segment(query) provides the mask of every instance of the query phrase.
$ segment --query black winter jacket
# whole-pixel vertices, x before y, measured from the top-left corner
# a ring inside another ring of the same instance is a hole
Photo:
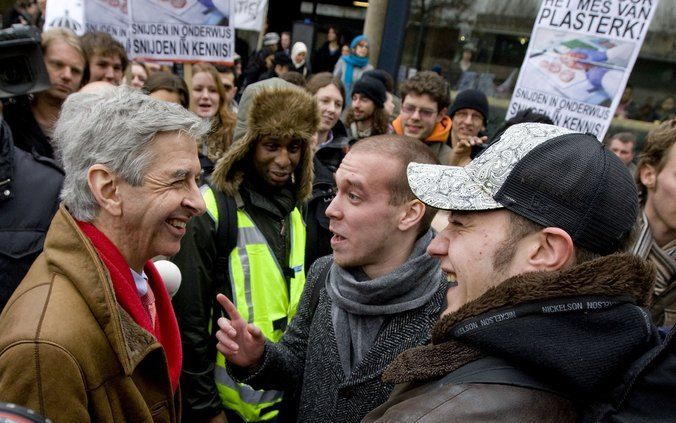
[[[441,319],[433,329],[433,344],[408,350],[399,356],[385,372],[384,380],[399,384],[389,401],[366,416],[363,422],[476,422],[495,421],[518,422],[578,422],[578,412],[590,403],[608,401],[633,362],[660,343],[660,338],[645,307],[649,302],[655,273],[649,264],[636,256],[616,255],[602,258],[564,270],[553,272],[537,272],[515,276],[490,289],[480,297]],[[505,379],[504,372],[516,373],[517,377]]]
[[[30,154],[14,146],[11,132],[5,122],[0,121],[0,217],[0,291],[0,311],[4,308],[5,304],[36,258],[42,250],[46,233],[52,219],[58,208],[60,191],[63,181],[63,172],[54,161],[36,154]]]
[[[5,102],[3,111],[4,117],[12,132],[15,146],[30,153],[34,153],[37,155],[48,158],[54,158],[54,150],[47,135],[42,130],[40,126],[34,118],[31,108],[30,98],[26,96],[9,99]]]

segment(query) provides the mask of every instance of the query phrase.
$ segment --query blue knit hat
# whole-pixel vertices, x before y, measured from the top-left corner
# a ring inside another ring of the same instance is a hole
[[[360,42],[364,40],[365,41],[368,43],[370,43],[368,37],[364,35],[359,35],[352,40],[350,44],[350,49],[353,50],[354,50],[359,43]]]

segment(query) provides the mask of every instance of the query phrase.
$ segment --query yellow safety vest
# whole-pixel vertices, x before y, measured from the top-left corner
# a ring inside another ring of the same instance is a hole
[[[269,341],[277,342],[282,337],[284,330],[295,314],[305,282],[304,260],[306,235],[305,224],[298,209],[294,208],[291,214],[290,240],[291,244],[288,267],[295,271],[288,287],[281,267],[263,235],[245,211],[238,209],[237,216],[238,233],[237,238],[237,247],[232,250],[229,259],[229,276],[232,287],[233,301],[243,319],[258,326]],[[257,390],[247,385],[236,382],[227,374],[225,357],[217,352],[215,372],[215,378],[220,397],[225,407],[237,412],[244,420],[252,422],[274,419],[278,414],[277,408],[270,408],[282,401],[282,392]],[[218,225],[218,209],[215,196],[208,186],[203,192],[208,212]]]

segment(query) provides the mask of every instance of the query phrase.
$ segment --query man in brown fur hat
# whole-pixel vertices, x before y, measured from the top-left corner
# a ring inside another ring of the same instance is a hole
[[[276,78],[247,87],[240,105],[235,142],[217,163],[209,186],[203,187],[202,192],[208,211],[189,226],[180,251],[173,259],[183,273],[183,283],[173,300],[181,331],[185,354],[182,379],[185,421],[227,421],[262,421],[276,418],[283,393],[276,391],[256,391],[248,386],[236,383],[228,376],[223,356],[217,356],[212,328],[221,310],[215,302],[216,293],[223,293],[235,303],[240,313],[261,329],[264,335],[273,341],[279,340],[289,322],[294,316],[305,281],[305,227],[298,206],[310,197],[312,185],[312,155],[311,140],[319,121],[317,107],[311,96],[301,89]]]
[[[364,422],[416,421],[421,422],[475,421],[542,422],[576,422],[584,404],[608,400],[630,364],[659,343],[659,335],[644,307],[649,303],[655,270],[638,257],[616,253],[625,250],[639,209],[636,189],[626,166],[592,136],[545,124],[527,123],[511,126],[501,137],[466,167],[436,166],[413,164],[408,167],[408,181],[415,195],[427,205],[449,211],[448,226],[429,244],[428,253],[438,259],[452,286],[447,293],[447,309],[432,331],[432,344],[408,350],[396,358],[384,374],[384,381],[400,384],[387,402],[369,414]]]

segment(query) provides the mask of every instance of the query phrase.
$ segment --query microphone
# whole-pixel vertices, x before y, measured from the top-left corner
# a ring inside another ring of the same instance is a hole
[[[164,283],[168,293],[170,297],[173,297],[180,287],[181,283],[182,277],[180,270],[175,264],[170,261],[166,260],[159,260],[154,262],[154,264]]]

